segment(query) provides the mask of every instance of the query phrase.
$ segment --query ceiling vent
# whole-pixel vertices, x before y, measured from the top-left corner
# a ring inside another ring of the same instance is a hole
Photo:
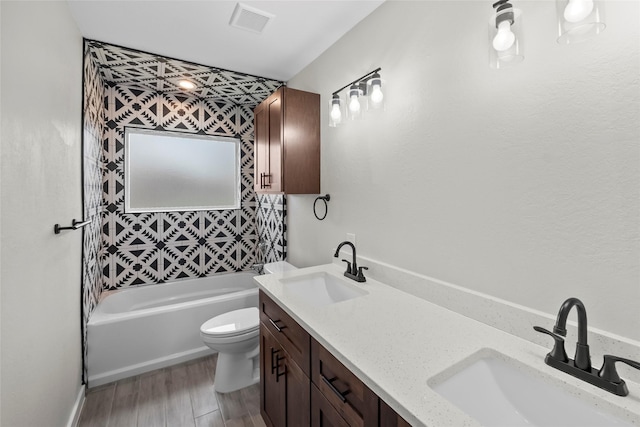
[[[233,13],[229,24],[234,27],[240,28],[246,30],[257,33],[262,33],[268,25],[268,23],[276,16],[246,5],[241,3],[237,3]]]

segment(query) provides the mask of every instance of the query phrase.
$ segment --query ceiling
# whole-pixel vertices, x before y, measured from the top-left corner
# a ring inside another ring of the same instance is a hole
[[[385,0],[333,1],[291,0],[287,1],[247,1],[243,4],[274,16],[261,34],[229,26],[237,1],[203,0],[198,1],[178,0],[155,1],[151,0],[120,1],[112,0],[69,0],[70,9],[82,34],[86,38],[200,64],[285,82],[299,72],[348,31],[381,4]]]

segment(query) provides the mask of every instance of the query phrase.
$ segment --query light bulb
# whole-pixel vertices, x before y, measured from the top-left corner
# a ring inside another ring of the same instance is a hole
[[[515,34],[511,30],[511,24],[509,20],[504,20],[498,24],[498,31],[492,42],[493,48],[497,51],[505,51],[509,49],[514,43],[516,39]]]
[[[358,95],[352,95],[350,98],[349,109],[351,112],[356,113],[360,111],[360,104],[358,99]]]
[[[371,101],[375,104],[377,104],[381,103],[384,97],[382,90],[381,92],[381,87],[379,84],[375,84],[373,85],[372,86],[372,91],[370,97]]]
[[[195,88],[196,86],[194,83],[188,80],[179,80],[178,83],[179,86],[185,89],[190,90]]]
[[[332,109],[330,113],[331,118],[334,122],[339,123],[341,120],[342,115],[339,104],[338,103],[334,103],[332,107]]]
[[[582,21],[592,13],[594,6],[593,0],[570,0],[565,8],[564,12],[564,16],[565,20],[572,23],[576,23]]]

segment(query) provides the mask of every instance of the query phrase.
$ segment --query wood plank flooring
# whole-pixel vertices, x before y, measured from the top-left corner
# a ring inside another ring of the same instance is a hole
[[[89,390],[79,420],[78,427],[251,427],[266,427],[260,415],[259,384],[231,393],[222,394],[216,392],[213,385],[217,356],[214,355],[125,379]]]

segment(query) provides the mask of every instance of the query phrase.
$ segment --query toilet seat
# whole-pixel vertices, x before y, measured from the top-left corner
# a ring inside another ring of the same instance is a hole
[[[238,336],[254,332],[259,329],[259,310],[255,307],[248,308],[231,311],[212,318],[202,324],[200,331],[202,335],[214,338],[216,337],[223,338]]]

